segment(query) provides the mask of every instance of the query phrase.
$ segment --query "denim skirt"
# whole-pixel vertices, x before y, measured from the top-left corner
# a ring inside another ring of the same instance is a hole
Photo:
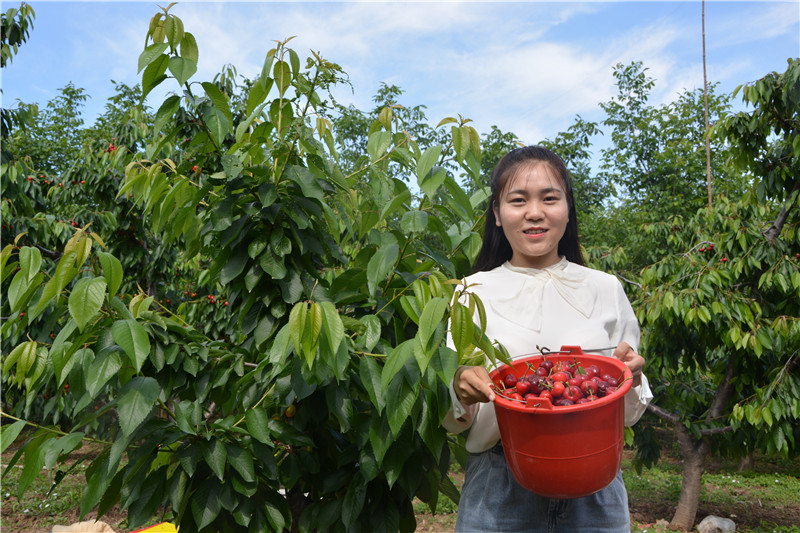
[[[598,492],[585,497],[573,499],[552,499],[539,496],[522,487],[514,478],[507,464],[501,443],[487,451],[470,455],[461,494],[456,525],[456,533],[498,533],[502,532],[535,533],[577,532],[594,533],[630,533],[630,517],[627,494],[620,471],[610,485]],[[554,479],[553,483],[569,483],[567,479]]]

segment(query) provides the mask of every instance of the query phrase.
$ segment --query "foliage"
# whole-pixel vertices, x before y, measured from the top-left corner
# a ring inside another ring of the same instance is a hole
[[[658,261],[666,253],[682,253],[656,234],[648,234],[629,230],[675,217],[688,218],[707,203],[706,183],[705,122],[702,90],[684,91],[675,101],[656,107],[648,104],[649,95],[655,83],[639,61],[627,65],[618,64],[613,71],[619,93],[609,101],[599,104],[607,115],[601,124],[609,129],[610,146],[602,149],[600,156],[600,171],[594,181],[606,187],[597,189],[600,195],[607,194],[610,186],[616,190],[616,202],[607,196],[602,209],[581,213],[584,243],[592,259],[601,268],[624,272],[631,277],[642,268]],[[741,174],[727,164],[730,148],[721,137],[711,144],[714,191],[736,197],[747,189]],[[715,84],[709,84],[710,121],[717,121],[728,112],[730,96],[715,94]],[[575,133],[593,133],[593,124],[579,121],[573,126]]]
[[[182,86],[184,97],[168,96],[150,123],[138,114],[142,148],[92,154],[115,169],[125,162],[125,176],[116,197],[140,210],[155,241],[203,268],[200,285],[219,288],[225,299],[207,298],[215,309],[210,315],[191,317],[184,302],[172,314],[157,306],[153,294],[127,292],[133,267],[120,261],[131,254],[96,250],[104,239],[79,224],[50,264],[39,248],[16,241],[3,247],[3,308],[4,380],[19,391],[18,415],[30,413],[46,389],[54,391],[49,410],[64,413],[66,432],[43,425],[11,460],[11,467],[25,456],[17,493],[24,493],[41,466],[75,449],[87,435],[102,439],[103,451],[87,469],[82,514],[98,505],[100,515],[117,502],[128,512],[131,527],[146,522],[162,505],[170,508],[183,529],[202,531],[252,530],[413,531],[415,496],[436,508],[440,492],[457,501],[457,490],[447,476],[454,442],[439,425],[449,403],[447,385],[460,361],[457,353],[443,346],[446,321],[450,318],[458,354],[503,357],[471,319],[482,315],[479,301],[453,305],[457,280],[475,257],[480,240],[474,221],[486,191],[467,196],[441,163],[446,158],[477,179],[481,151],[473,129],[457,121],[450,130],[458,139],[423,149],[384,112],[369,128],[365,163],[347,175],[338,162],[334,133],[320,94],[341,77],[339,67],[315,54],[304,63],[283,41],[267,54],[262,74],[239,95],[229,76],[201,83],[191,81],[199,55],[193,37],[167,8],[153,18],[139,63],[143,97],[170,76]],[[416,179],[419,197],[390,172],[390,163]],[[23,416],[3,415],[20,421],[6,426],[2,442],[12,441],[26,423]],[[162,254],[147,260],[172,268],[175,264]],[[99,165],[85,154],[80,169],[87,172]]]
[[[651,354],[646,371],[658,377],[654,390],[657,399],[651,410],[675,426],[687,464],[681,498],[671,526],[690,528],[697,508],[699,479],[708,453],[741,457],[757,449],[794,458],[800,450],[800,381],[796,372],[800,342],[800,253],[797,173],[800,151],[797,98],[800,93],[800,63],[791,60],[786,74],[770,74],[743,91],[754,107],[752,112],[725,118],[713,130],[718,139],[730,139],[732,152],[740,165],[765,174],[753,174],[752,189],[734,202],[718,196],[712,208],[701,209],[691,218],[678,216],[646,226],[645,230],[667,243],[666,250],[675,250],[641,272],[641,289],[635,305],[644,330],[643,349]],[[657,457],[642,435],[638,459],[651,464]],[[775,133],[774,139],[765,139],[766,128]]]
[[[35,17],[35,13],[32,7],[22,2],[19,9],[11,8],[1,14],[0,29],[0,64],[3,68],[12,61],[20,46],[29,38]],[[0,139],[2,139],[2,161],[6,160],[6,153],[5,142],[11,131],[16,128],[33,124],[33,118],[37,111],[35,107],[18,105],[16,109],[2,108],[0,120]]]

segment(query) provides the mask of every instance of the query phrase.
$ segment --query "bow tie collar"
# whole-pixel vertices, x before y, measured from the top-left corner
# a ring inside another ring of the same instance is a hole
[[[510,297],[500,298],[491,301],[491,305],[495,312],[512,322],[526,328],[537,332],[541,332],[542,314],[547,311],[542,309],[543,291],[548,284],[552,284],[560,296],[573,308],[588,319],[595,306],[596,293],[585,285],[586,276],[582,269],[569,268],[570,263],[563,257],[560,262],[543,269],[516,267],[507,262],[501,267],[522,275],[513,277],[517,286],[512,288]]]

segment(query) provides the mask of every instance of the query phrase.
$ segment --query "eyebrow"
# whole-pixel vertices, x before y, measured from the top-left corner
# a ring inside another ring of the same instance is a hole
[[[563,194],[564,193],[563,189],[556,187],[549,187],[538,191],[543,194],[547,194],[555,192]],[[506,195],[517,194],[527,194],[527,190],[523,189],[513,189],[506,192]]]

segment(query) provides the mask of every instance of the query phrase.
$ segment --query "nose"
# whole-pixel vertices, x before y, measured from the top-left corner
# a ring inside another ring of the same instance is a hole
[[[534,221],[541,220],[543,217],[543,211],[542,207],[541,202],[534,200],[527,202],[526,218],[527,220]]]

